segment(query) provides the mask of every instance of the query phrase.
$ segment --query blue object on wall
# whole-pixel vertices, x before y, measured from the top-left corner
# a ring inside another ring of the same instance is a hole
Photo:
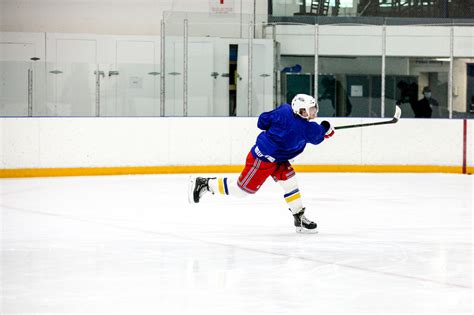
[[[302,68],[300,64],[295,64],[295,65],[290,67],[286,67],[281,70],[284,73],[297,73],[301,72]]]

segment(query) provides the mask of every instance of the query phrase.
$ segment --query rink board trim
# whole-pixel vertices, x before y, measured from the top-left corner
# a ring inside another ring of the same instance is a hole
[[[166,166],[144,167],[115,167],[93,168],[48,168],[26,169],[6,169],[0,170],[0,178],[44,177],[77,176],[121,175],[160,174],[175,174],[198,173],[240,173],[244,167],[239,165],[217,165],[215,166]],[[296,172],[357,172],[382,173],[463,173],[463,166],[442,166],[420,165],[294,165]],[[474,167],[466,167],[467,174],[472,174],[474,171]]]

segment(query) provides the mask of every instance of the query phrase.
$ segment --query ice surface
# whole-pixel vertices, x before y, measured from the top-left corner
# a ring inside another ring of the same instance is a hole
[[[279,186],[269,179],[256,195],[243,199],[206,195],[200,204],[190,205],[187,201],[187,175],[77,177],[0,180],[1,230],[1,314],[25,313],[178,314],[395,314],[472,314],[473,202],[473,177],[465,175],[429,174],[297,174],[308,217],[319,224],[319,235],[296,234]]]

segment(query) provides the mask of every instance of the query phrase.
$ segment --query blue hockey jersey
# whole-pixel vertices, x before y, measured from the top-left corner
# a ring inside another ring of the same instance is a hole
[[[279,107],[271,111],[263,113],[259,116],[257,125],[259,129],[264,130],[257,136],[256,144],[252,147],[251,151],[254,157],[265,161],[274,162],[280,162],[289,160],[300,154],[304,149],[307,143],[315,144],[316,145],[322,142],[327,129],[315,122],[311,122],[304,119],[293,113],[291,106],[288,104],[284,104]]]

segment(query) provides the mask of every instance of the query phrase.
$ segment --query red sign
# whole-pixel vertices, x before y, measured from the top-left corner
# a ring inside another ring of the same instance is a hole
[[[210,12],[210,14],[223,15],[227,15],[234,14],[234,6],[235,0],[209,0]]]

